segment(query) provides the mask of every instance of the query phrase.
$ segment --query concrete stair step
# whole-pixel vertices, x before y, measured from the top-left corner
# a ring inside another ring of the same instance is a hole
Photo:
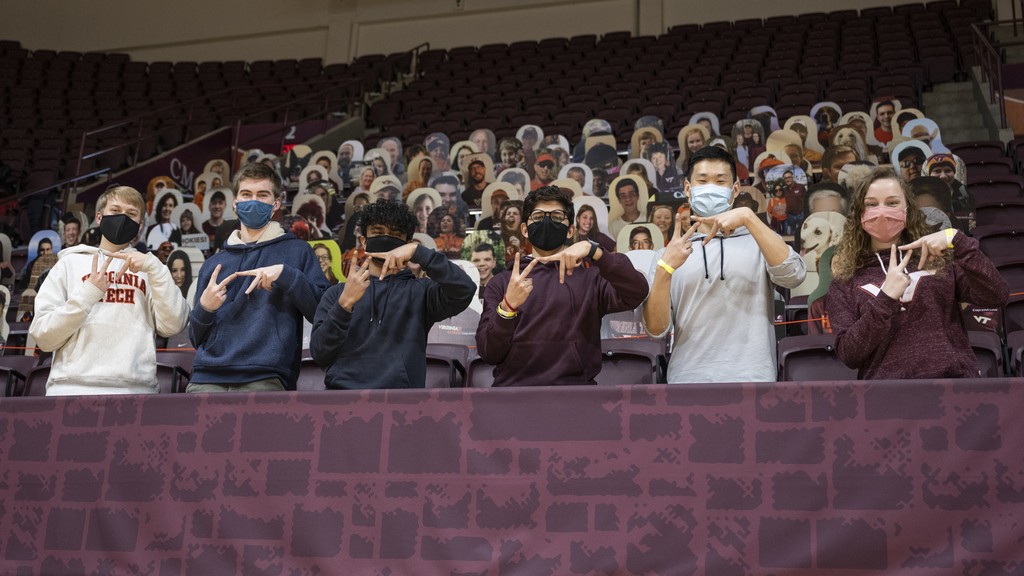
[[[971,102],[969,103],[941,104],[925,104],[923,110],[930,118],[966,115],[978,115],[980,119],[976,103]]]
[[[951,82],[934,85],[931,92],[923,93],[926,99],[932,94],[958,92],[973,92],[973,84],[970,82]]]
[[[984,140],[990,139],[990,135],[987,129],[983,127],[981,128],[976,127],[972,128],[966,128],[942,130],[941,134],[943,143],[948,144]]]
[[[925,93],[923,99],[923,103],[927,105],[933,103],[938,104],[964,102],[974,102],[974,96],[973,92],[955,92],[933,93],[931,94]]]
[[[962,117],[958,116],[946,117],[931,117],[938,125],[943,132],[948,129],[971,129],[980,127],[984,129],[984,121],[980,115]]]

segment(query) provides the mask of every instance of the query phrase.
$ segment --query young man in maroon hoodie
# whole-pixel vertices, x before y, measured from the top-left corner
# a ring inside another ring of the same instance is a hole
[[[634,309],[647,297],[648,285],[645,275],[635,270],[626,255],[605,252],[595,241],[581,241],[566,247],[567,239],[574,237],[573,206],[570,197],[555,186],[544,186],[529,193],[524,203],[522,232],[533,246],[532,256],[520,261],[518,255],[512,269],[491,278],[484,291],[484,307],[476,337],[479,355],[490,364],[495,365],[493,386],[562,385],[596,384],[594,379],[601,369],[600,329],[602,315]]]

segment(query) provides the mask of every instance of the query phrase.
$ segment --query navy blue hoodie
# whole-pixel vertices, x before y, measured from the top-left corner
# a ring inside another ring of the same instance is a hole
[[[325,382],[327,389],[420,388],[425,387],[427,334],[434,323],[456,315],[465,310],[476,296],[476,286],[464,271],[439,252],[418,245],[411,260],[421,266],[428,278],[417,279],[408,269],[381,279],[377,276],[370,275],[370,285],[350,313],[337,303],[345,284],[338,284],[328,289],[317,308],[310,340],[310,353],[317,363],[328,368]]]
[[[275,222],[271,222],[258,242],[243,244],[237,231],[230,236],[223,249],[204,262],[199,274],[189,329],[190,339],[196,350],[191,381],[198,383],[238,384],[277,376],[289,390],[294,390],[301,362],[302,334],[302,318],[312,321],[319,301],[329,284],[310,245],[284,230]],[[248,295],[244,294],[254,277],[241,275],[228,283],[225,303],[214,313],[201,307],[200,299],[217,265],[221,265],[218,281],[236,272],[251,270],[283,263],[283,269],[271,292],[258,288]]]

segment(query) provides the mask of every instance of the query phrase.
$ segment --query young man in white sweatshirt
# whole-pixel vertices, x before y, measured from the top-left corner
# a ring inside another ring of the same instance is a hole
[[[107,191],[98,199],[96,219],[103,237],[98,248],[82,244],[63,250],[35,299],[35,315],[29,330],[41,350],[54,353],[46,395],[145,394],[158,392],[154,335],[169,336],[179,333],[187,326],[190,309],[173,280],[167,267],[152,254],[141,254],[129,245],[137,235],[146,209],[144,198],[133,188],[120,186]]]

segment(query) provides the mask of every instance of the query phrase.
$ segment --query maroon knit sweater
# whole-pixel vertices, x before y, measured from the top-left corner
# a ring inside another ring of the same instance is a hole
[[[833,281],[828,293],[828,310],[838,356],[847,366],[858,369],[860,379],[916,379],[977,377],[979,371],[977,361],[968,339],[959,303],[968,303],[988,307],[1001,307],[1008,298],[1008,287],[994,266],[980,250],[978,241],[959,232],[954,239],[954,258],[939,274],[920,277],[910,302],[902,303],[881,291],[886,275],[874,254],[862,264],[853,277],[845,281]],[[890,250],[878,252],[887,268]],[[912,262],[906,269],[908,274],[917,271]]]

